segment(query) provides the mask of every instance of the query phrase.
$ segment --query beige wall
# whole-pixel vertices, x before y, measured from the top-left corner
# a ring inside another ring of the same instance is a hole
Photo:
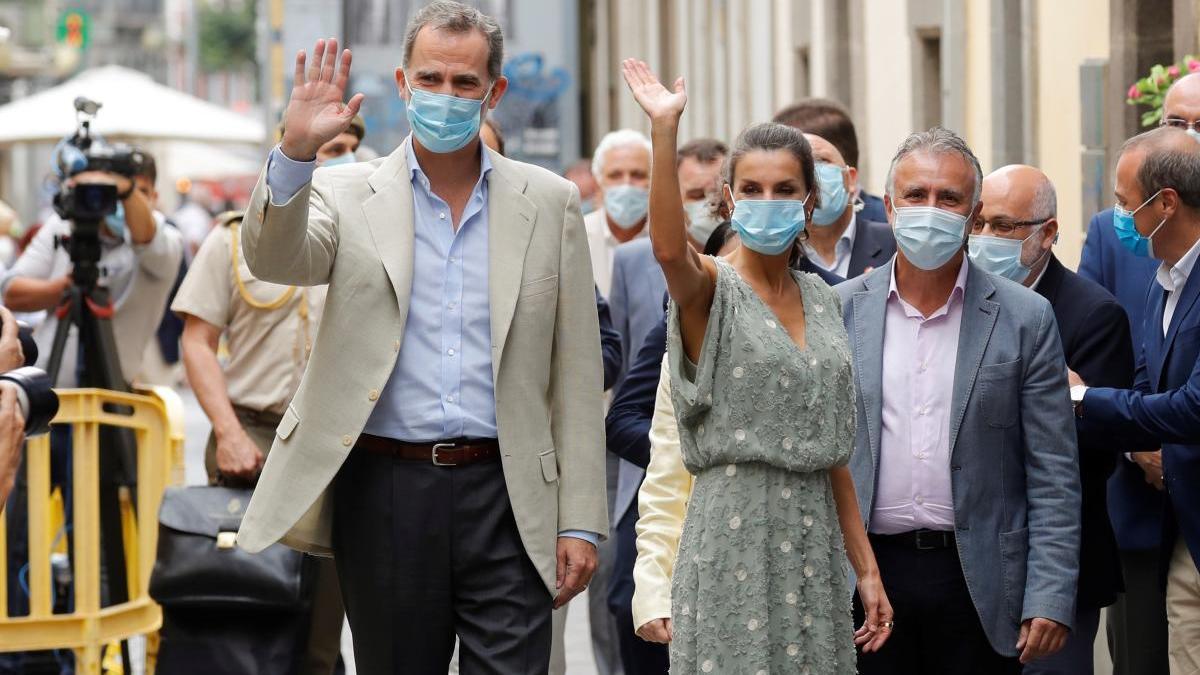
[[[819,27],[828,26],[829,3],[841,0],[597,0],[598,26],[609,33],[593,56],[593,90],[608,92],[593,106],[593,139],[620,126],[648,130],[647,122],[620,78],[619,60],[630,55],[646,59],[667,83],[681,73],[688,82],[689,108],[682,123],[681,138],[712,136],[731,142],[746,125],[768,120],[775,111],[805,93],[797,92],[796,53],[800,40],[807,40],[810,91],[817,96],[829,90],[828,40],[839,39]],[[1109,56],[1108,0],[1033,0],[1024,5],[1036,13],[1033,63],[1036,97],[1030,109],[1037,161],[1057,186],[1062,236],[1057,251],[1072,268],[1077,262],[1087,215],[1081,212],[1081,163],[1079,67],[1085,59]],[[913,128],[913,37],[909,12],[929,4],[910,6],[910,0],[858,0],[861,34],[849,36],[862,48],[862,64],[855,83],[863,98],[856,103],[863,187],[881,194],[894,149]],[[962,80],[942,84],[963,90],[963,120],[958,129],[976,152],[985,171],[993,170],[993,137],[998,109],[992,90],[993,0],[963,0],[964,52],[954,54],[944,31],[942,60],[963,59]],[[670,26],[659,26],[665,3],[669,3]]]
[[[985,173],[992,165],[992,115],[993,111],[991,91],[991,41],[989,0],[970,0],[966,6],[967,51],[966,56],[967,67],[965,106],[965,125],[962,131],[964,137],[978,157]]]
[[[1086,226],[1092,214],[1081,212],[1082,173],[1081,164],[1081,114],[1079,66],[1086,58],[1106,58],[1109,52],[1109,14],[1107,2],[1095,0],[1057,0],[1037,3],[1039,32],[1038,39],[1038,156],[1041,167],[1058,188],[1058,209],[1061,237],[1056,252],[1066,265],[1072,269],[1077,266]],[[1072,26],[1071,30],[1057,30],[1062,26]]]
[[[882,195],[887,170],[896,147],[912,130],[912,88],[908,85],[912,81],[911,36],[905,28],[907,24],[907,0],[864,0],[863,42],[865,47],[866,72],[862,74],[866,81],[866,119],[857,119],[856,123],[862,154],[866,159],[861,185],[869,192]]]

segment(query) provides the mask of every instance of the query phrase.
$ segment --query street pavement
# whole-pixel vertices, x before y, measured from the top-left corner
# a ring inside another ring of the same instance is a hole
[[[183,401],[185,412],[185,479],[189,485],[202,485],[206,483],[206,475],[204,465],[204,452],[210,430],[209,422],[191,390],[185,386],[176,388]],[[573,601],[568,615],[566,641],[567,675],[593,675],[597,673],[591,651],[587,610],[587,596],[587,590]],[[343,657],[347,667],[347,675],[355,675],[349,633],[347,628],[343,633]]]

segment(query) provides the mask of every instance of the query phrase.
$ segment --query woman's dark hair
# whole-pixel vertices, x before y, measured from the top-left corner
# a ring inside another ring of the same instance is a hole
[[[729,221],[723,221],[712,232],[704,245],[703,254],[707,256],[718,256],[720,251],[735,234]]]
[[[811,147],[803,133],[795,128],[775,123],[760,123],[747,128],[738,136],[733,149],[724,166],[723,176],[732,193],[734,188],[737,165],[746,154],[755,151],[771,151],[782,150],[791,153],[800,165],[802,178],[809,192],[808,196],[810,208],[820,207],[820,191],[816,180],[814,160]],[[802,242],[807,239],[808,234],[806,229],[797,238],[790,258],[793,268],[803,254]]]

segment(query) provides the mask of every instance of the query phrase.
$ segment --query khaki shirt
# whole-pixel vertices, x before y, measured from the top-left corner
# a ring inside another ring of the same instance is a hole
[[[214,227],[199,249],[171,307],[175,313],[193,315],[224,330],[229,356],[224,368],[230,400],[236,406],[282,415],[295,393],[307,363],[326,296],[326,287],[294,288],[260,281],[251,275],[238,241],[237,275],[232,268],[234,228],[227,226]]]

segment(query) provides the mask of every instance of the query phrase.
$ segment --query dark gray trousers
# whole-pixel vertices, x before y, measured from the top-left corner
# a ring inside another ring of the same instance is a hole
[[[528,557],[517,531],[499,459],[460,467],[438,467],[430,463],[399,460],[354,449],[340,471],[335,483],[333,544],[339,579],[353,637],[356,666],[363,675],[445,675],[458,635],[460,672],[464,675],[527,673],[547,673],[550,654],[552,597]]]

